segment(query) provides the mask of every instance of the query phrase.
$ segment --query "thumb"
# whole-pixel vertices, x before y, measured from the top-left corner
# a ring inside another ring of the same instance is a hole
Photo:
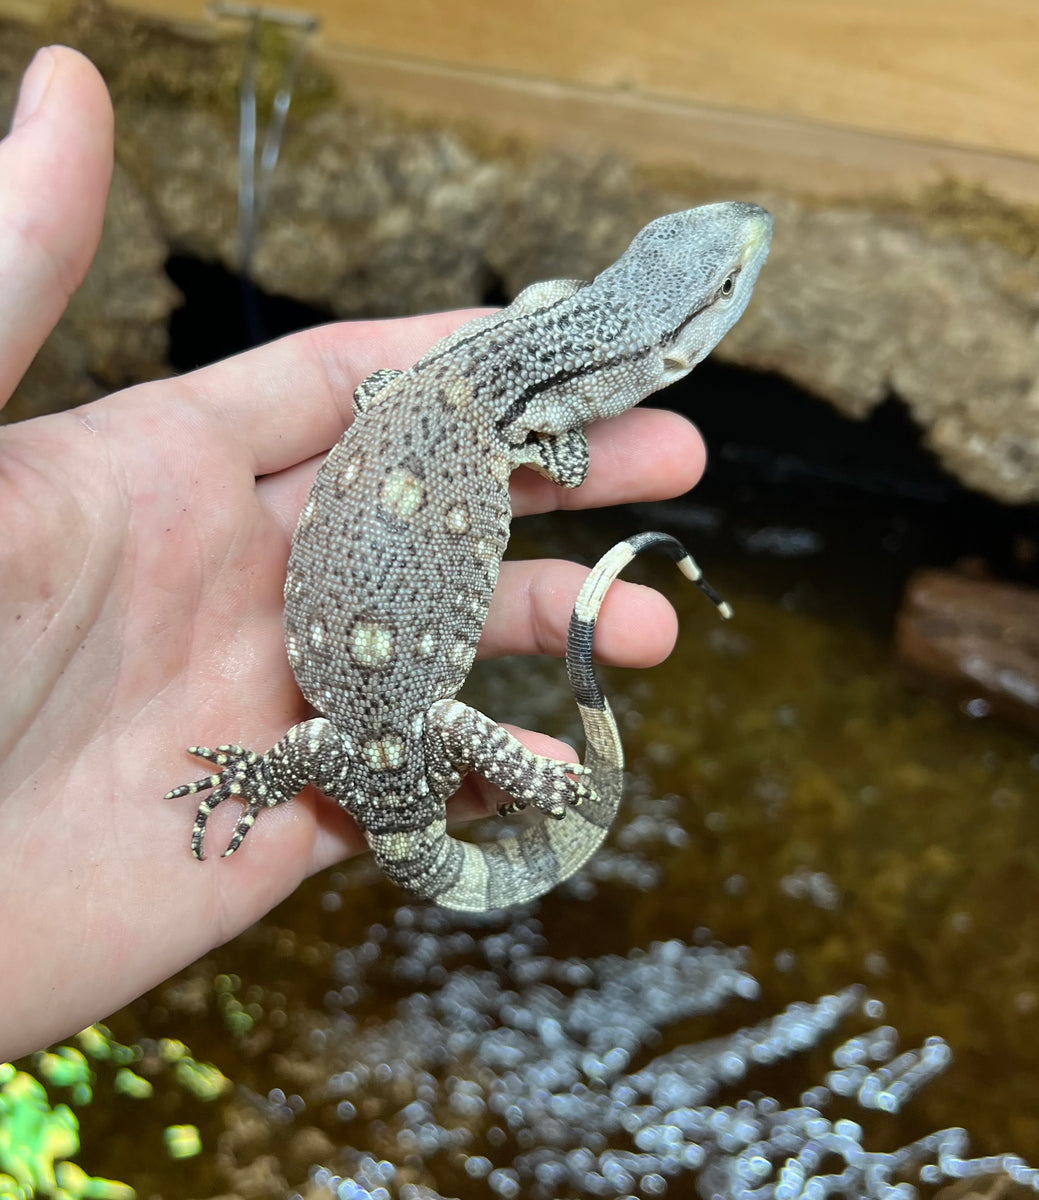
[[[11,131],[0,143],[0,405],[6,401],[86,273],[100,238],[106,197],[112,169],[113,117],[107,90],[96,68],[82,54],[63,46],[51,46],[38,51],[23,78]]]

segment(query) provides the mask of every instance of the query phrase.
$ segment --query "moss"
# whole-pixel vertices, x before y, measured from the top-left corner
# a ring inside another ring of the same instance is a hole
[[[135,1195],[134,1189],[123,1183],[90,1176],[72,1161],[80,1148],[78,1120],[70,1107],[63,1103],[52,1106],[46,1088],[28,1072],[15,1069],[12,1064],[1,1064],[0,1069],[0,1194],[14,1198],[52,1197],[56,1200],[75,1200],[80,1197],[95,1197],[99,1200],[128,1200]],[[37,1068],[53,1085],[74,1087],[80,1094],[90,1073],[81,1054],[70,1047],[61,1047],[57,1053],[37,1056]]]
[[[58,7],[49,21],[46,35],[80,49],[94,61],[106,79],[115,103],[185,104],[223,112],[235,120],[246,39],[242,23],[211,25],[212,30],[190,33],[163,22],[137,18],[95,0]],[[268,112],[297,44],[297,31],[266,22],[257,29],[255,80],[259,113]],[[323,107],[335,96],[330,78],[307,61],[293,89],[292,106],[297,115]]]
[[[923,218],[929,228],[938,233],[974,241],[985,241],[999,245],[1024,259],[1034,258],[1039,252],[1039,206],[1016,204],[995,195],[979,184],[950,178],[923,189],[914,196],[881,198],[871,204],[878,212],[893,211]]]
[[[61,1045],[32,1056],[21,1069],[11,1063],[0,1063],[0,1196],[17,1200],[44,1197],[63,1200],[131,1200],[137,1192],[126,1183],[91,1175],[75,1161],[80,1152],[80,1121],[73,1109],[90,1105],[97,1089],[133,1100],[151,1100],[155,1090],[152,1082],[126,1065],[147,1059],[146,1068],[154,1074],[166,1073],[181,1099],[210,1101],[225,1093],[230,1083],[214,1066],[196,1061],[182,1042],[165,1039],[158,1044],[158,1053],[145,1056],[140,1048],[124,1045],[112,1038],[105,1026],[94,1025],[77,1036],[77,1046]],[[174,1160],[198,1155],[202,1139],[196,1125],[168,1125],[161,1135],[168,1154]],[[53,1103],[48,1089],[64,1091],[68,1102]]]

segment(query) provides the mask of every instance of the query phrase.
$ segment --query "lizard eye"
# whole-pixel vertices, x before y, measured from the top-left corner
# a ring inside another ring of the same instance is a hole
[[[731,296],[733,292],[735,284],[735,279],[734,275],[729,275],[724,280],[719,290],[721,295],[725,297]]]

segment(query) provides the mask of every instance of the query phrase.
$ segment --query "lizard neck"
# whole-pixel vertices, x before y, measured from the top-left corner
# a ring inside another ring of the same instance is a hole
[[[591,285],[572,298],[518,318],[457,349],[456,366],[493,413],[496,433],[508,446],[522,445],[531,433],[559,435],[599,419],[625,412],[663,384],[661,347],[649,339],[634,305],[618,302],[604,304]]]

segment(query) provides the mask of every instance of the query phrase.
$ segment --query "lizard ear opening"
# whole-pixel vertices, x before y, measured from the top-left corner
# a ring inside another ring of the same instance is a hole
[[[672,354],[664,356],[663,363],[664,381],[670,382],[681,378],[690,372],[695,364],[683,356]]]

